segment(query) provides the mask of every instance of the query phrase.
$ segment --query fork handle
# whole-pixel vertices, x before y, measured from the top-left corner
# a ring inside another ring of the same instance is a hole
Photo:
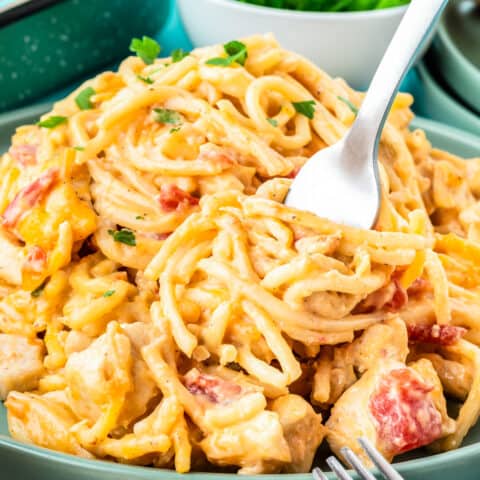
[[[412,0],[373,78],[354,123],[345,140],[347,149],[349,145],[354,146],[355,154],[348,156],[356,162],[352,167],[359,167],[366,162],[370,162],[372,158],[377,162],[377,149],[383,127],[399,87],[420,48],[429,35],[448,0]]]

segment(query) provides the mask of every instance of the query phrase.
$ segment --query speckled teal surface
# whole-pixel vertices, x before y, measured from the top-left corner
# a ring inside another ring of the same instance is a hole
[[[0,112],[25,104],[70,83],[86,74],[95,72],[127,54],[130,39],[135,36],[156,34],[166,22],[171,4],[169,0],[65,0],[29,16],[0,28]]]
[[[164,20],[158,22],[158,28],[150,34],[157,39],[162,46],[162,54],[168,55],[173,49],[182,47],[186,50],[191,49],[191,44],[182,27],[176,9],[174,0],[155,0],[157,6],[156,11],[156,15],[164,15],[165,10],[169,13]],[[92,69],[76,75],[72,82],[64,82],[56,88],[48,88],[47,91],[33,95],[28,102],[25,98],[16,107],[53,101],[64,97],[82,82],[100,71],[108,69],[116,69],[118,65],[112,61],[111,55],[107,62]],[[127,41],[123,43],[123,47],[119,49],[116,58],[120,60],[129,55],[128,46],[131,37],[128,37]],[[8,75],[8,70],[4,69],[0,61],[0,75]],[[15,108],[11,103],[8,109],[0,107],[0,112],[7,110],[12,110]],[[0,78],[0,103],[2,95],[2,81]],[[139,35],[148,34],[140,29]],[[29,85],[33,84],[30,78]]]

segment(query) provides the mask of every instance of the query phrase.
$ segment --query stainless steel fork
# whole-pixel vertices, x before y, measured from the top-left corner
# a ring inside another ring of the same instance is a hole
[[[360,438],[358,441],[367,455],[382,474],[384,479],[391,480],[404,480],[402,476],[393,468],[370,442],[364,438]],[[376,477],[363,464],[357,455],[348,447],[341,448],[341,453],[344,458],[358,475],[363,480],[376,480]],[[327,463],[336,476],[340,480],[353,480],[352,476],[348,473],[339,461],[333,455],[327,459]],[[312,473],[314,480],[329,480],[319,467],[315,467]]]

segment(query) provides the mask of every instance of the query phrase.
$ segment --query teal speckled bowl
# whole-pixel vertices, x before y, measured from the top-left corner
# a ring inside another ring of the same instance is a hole
[[[164,25],[169,15],[172,2],[168,0],[58,0],[53,1],[37,0],[22,2],[15,0],[2,0],[0,4],[0,112],[25,104],[88,74],[104,67],[127,54],[130,40],[133,36],[155,35]],[[27,10],[27,14],[16,19],[6,18],[9,11],[4,11],[6,6],[20,4],[23,9]],[[28,13],[30,3],[37,9],[34,13]],[[38,10],[43,3],[47,5]]]
[[[0,480],[13,480],[313,480],[310,474],[286,475],[238,476],[230,474],[194,473],[186,475],[164,470],[124,465],[97,460],[86,460],[14,441],[8,435],[5,409],[0,401]],[[469,432],[462,448],[455,451],[434,455],[430,455],[422,450],[415,452],[415,459],[401,462],[396,465],[406,480],[478,480],[480,476],[480,423]],[[465,157],[471,157],[480,155],[480,139],[474,136],[453,128],[447,127],[435,122],[417,118],[414,123],[414,127],[423,128],[434,145]],[[50,106],[45,104],[19,110],[0,117],[0,153],[8,149],[10,137],[18,125],[35,122]],[[328,479],[334,479],[330,474]]]

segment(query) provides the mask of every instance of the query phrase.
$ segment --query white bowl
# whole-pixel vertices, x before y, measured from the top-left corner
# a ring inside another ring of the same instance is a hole
[[[253,34],[272,32],[283,46],[307,57],[331,75],[345,78],[353,87],[361,89],[367,87],[407,7],[397,7],[371,11],[331,13],[323,12],[303,12],[256,6],[239,2],[235,0],[178,0],[179,9],[187,32],[195,46],[203,46],[221,43]]]

